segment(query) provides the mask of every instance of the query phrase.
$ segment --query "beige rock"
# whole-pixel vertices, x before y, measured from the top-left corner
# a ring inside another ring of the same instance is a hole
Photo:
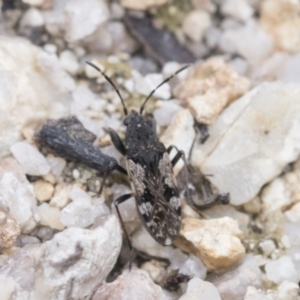
[[[141,269],[147,271],[154,282],[158,283],[163,279],[166,274],[166,271],[164,266],[158,261],[154,260],[150,260],[141,265]]]
[[[300,2],[293,0],[267,0],[263,1],[260,9],[261,23],[264,28],[269,34],[273,36],[276,47],[280,50],[286,51],[292,53],[296,53],[300,51],[300,34],[299,36],[300,20],[299,16],[300,10]]]
[[[58,184],[55,188],[54,196],[52,198],[50,202],[50,205],[53,207],[64,208],[67,204],[71,202],[70,196],[70,192],[73,187],[72,185]]]
[[[151,7],[155,6],[159,6],[164,4],[168,2],[168,0],[122,0],[120,1],[122,6],[129,9],[140,10],[145,10]]]
[[[195,136],[194,124],[194,120],[191,114],[188,109],[184,109],[179,111],[174,115],[168,128],[163,134],[159,140],[167,147],[171,145],[177,146],[178,150],[182,150],[185,154],[185,157],[188,158]],[[174,173],[177,175],[182,168],[185,163],[181,160],[174,166]],[[176,149],[173,149],[170,154],[170,157],[173,158],[177,153]]]
[[[204,64],[196,66],[192,74],[185,80],[178,85],[174,90],[174,95],[179,99],[186,103],[191,112],[199,123],[212,124],[223,109],[249,90],[250,84],[248,79],[239,75],[238,73],[234,71],[220,59],[213,58],[208,60]]]
[[[54,229],[63,230],[65,227],[62,223],[60,218],[61,214],[59,208],[55,207],[51,207],[48,203],[43,203],[42,205],[38,206],[38,212],[40,216],[40,224],[43,225],[48,226]]]
[[[224,217],[225,218],[207,220],[189,219],[183,219],[181,232],[179,237],[175,240],[174,244],[179,247],[182,251],[191,252],[198,256],[208,269],[217,273],[224,271],[243,259],[245,255],[245,250],[239,238],[242,233],[239,229],[237,222],[230,218]]]
[[[194,10],[187,15],[183,21],[183,26],[182,28],[185,34],[193,41],[197,43],[199,43],[202,39],[204,33],[211,25],[211,20],[210,15],[208,12],[200,10]]]
[[[259,197],[254,197],[253,199],[243,205],[243,207],[246,212],[256,214],[260,212],[262,208],[262,206],[261,201]]]
[[[20,234],[20,229],[18,225],[14,219],[0,206],[0,248],[11,248],[13,245],[16,239]]]
[[[33,185],[36,198],[41,202],[50,200],[53,194],[54,190],[54,188],[52,184],[46,181],[42,180],[39,180],[35,182],[34,181]]]

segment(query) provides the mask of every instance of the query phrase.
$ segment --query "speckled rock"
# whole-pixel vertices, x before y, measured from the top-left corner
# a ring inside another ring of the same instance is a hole
[[[149,300],[158,300],[156,299],[164,300],[168,299],[164,294],[160,286],[156,285],[150,278],[147,272],[142,270],[133,270],[130,272],[126,271],[121,275],[112,283],[107,283],[101,286],[97,291],[91,300],[138,300],[142,299]]]
[[[190,76],[176,87],[173,94],[179,99],[185,103],[190,110],[197,121],[204,124],[212,124],[223,109],[232,102],[248,91],[250,84],[249,80],[239,75],[234,71],[220,59],[210,59],[201,65],[197,65]]]
[[[113,267],[116,261],[120,251],[122,240],[122,233],[117,218],[111,215],[104,218],[99,219],[92,230],[76,228],[69,228],[62,232],[55,235],[52,240],[36,246],[26,246],[13,254],[6,261],[2,262],[0,271],[1,295],[14,295],[15,299],[36,299],[65,300],[72,299],[77,300],[90,299],[101,283],[102,284]]]
[[[191,219],[183,219],[180,235],[174,242],[180,249],[186,252],[191,252],[197,255],[203,262],[208,269],[208,270],[216,272],[222,272],[242,260],[245,254],[245,250],[239,238],[242,234],[238,227],[237,222],[225,216],[224,218],[207,220]]]

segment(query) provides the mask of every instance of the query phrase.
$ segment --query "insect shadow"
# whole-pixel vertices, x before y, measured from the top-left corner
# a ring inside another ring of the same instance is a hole
[[[171,145],[167,148],[159,140],[156,133],[155,122],[147,119],[142,115],[148,101],[158,88],[169,81],[176,75],[191,66],[186,65],[164,80],[146,97],[140,108],[139,112],[132,110],[129,114],[120,92],[113,82],[102,70],[92,63],[87,63],[101,73],[112,86],[120,98],[125,116],[124,123],[126,130],[124,143],[114,130],[109,127],[108,132],[115,147],[126,159],[126,170],[118,164],[117,160],[103,153],[92,144],[96,137],[85,129],[75,116],[56,120],[49,120],[36,135],[37,142],[50,148],[57,154],[72,160],[81,162],[98,171],[99,175],[106,177],[114,170],[128,175],[133,193],[122,195],[113,201],[132,256],[133,249],[118,206],[131,197],[135,198],[138,215],[143,225],[150,235],[159,243],[163,245],[171,245],[173,241],[179,234],[181,223],[181,204],[178,186],[173,172],[173,168],[179,160],[183,159],[185,168],[186,192],[188,203],[197,209],[190,200],[189,196],[187,163],[184,152]],[[173,148],[178,152],[171,160],[169,155]],[[130,259],[130,269],[132,260]]]

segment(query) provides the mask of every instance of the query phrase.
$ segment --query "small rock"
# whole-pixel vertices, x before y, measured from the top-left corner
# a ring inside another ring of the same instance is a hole
[[[45,157],[34,147],[28,143],[26,142],[19,142],[11,146],[11,151],[14,157],[22,167],[24,173],[30,175],[36,176],[45,175],[50,172],[50,167]]]
[[[299,298],[299,288],[298,284],[293,282],[288,281],[284,280],[278,287],[278,291],[277,298],[276,300],[288,300],[286,299],[293,300],[298,300]]]
[[[194,277],[188,283],[187,291],[184,295],[179,298],[179,300],[196,300],[200,299],[221,300],[221,298],[215,286],[209,282],[201,280],[200,278]]]
[[[182,107],[175,102],[176,101],[164,101],[159,104],[159,103],[156,104],[160,107],[156,109],[155,109],[153,113],[154,118],[157,124],[158,125],[164,127],[169,126],[170,123],[173,117],[176,113],[182,109]]]
[[[36,237],[34,236],[24,235],[20,235],[18,239],[18,246],[20,247],[24,247],[26,245],[31,245],[40,244],[40,240]]]
[[[17,238],[20,234],[20,229],[18,225],[14,219],[0,206],[0,249],[7,249],[12,247]]]
[[[66,71],[72,75],[76,75],[79,69],[79,64],[75,55],[72,51],[68,50],[63,50],[65,51],[62,51],[59,57],[59,61],[62,68]]]
[[[143,270],[148,272],[152,280],[156,283],[158,283],[165,277],[166,273],[165,267],[159,262],[155,260],[151,260],[142,264],[140,268]]]
[[[202,40],[204,33],[211,25],[211,19],[210,14],[205,11],[197,10],[195,10],[191,12],[184,18],[183,22],[182,27],[183,32],[194,42],[198,43]]]
[[[299,279],[298,276],[295,266],[290,257],[286,256],[283,256],[277,260],[271,261],[266,264],[265,267],[266,274],[268,279],[273,282],[277,284],[279,284],[286,280],[296,283],[297,283]]]
[[[48,203],[44,203],[37,207],[37,209],[40,217],[40,224],[46,226],[48,226],[54,229],[61,230],[63,230],[65,227],[63,223],[62,225],[61,218],[61,211],[56,207],[51,207]]]
[[[258,288],[262,288],[261,281],[262,276],[260,268],[258,266],[254,257],[248,254],[240,264],[223,274],[218,275],[212,274],[208,276],[206,280],[211,282],[217,287],[219,294],[220,292],[221,299],[244,299],[248,286],[252,286]]]
[[[70,201],[71,203],[70,195],[69,197],[72,188],[73,187],[68,185],[62,184],[58,184],[57,186],[56,184],[54,195],[51,200],[49,204],[53,207],[64,208]]]
[[[248,20],[254,14],[254,10],[253,9],[250,5],[247,0],[238,0],[240,1],[232,0],[226,0],[222,2],[221,6],[221,10],[224,15],[230,16],[237,19],[237,20],[244,21]]]
[[[210,271],[221,272],[229,268],[244,258],[245,250],[237,236],[241,236],[242,232],[238,228],[237,222],[225,216],[224,218],[207,220],[191,219],[183,219],[180,235],[174,242],[180,249],[186,252],[191,252],[198,256]]]
[[[183,81],[175,88],[174,93],[177,98],[185,102],[198,122],[209,125],[214,123],[219,114],[226,106],[248,91],[250,84],[249,80],[239,75],[231,69],[220,59],[210,59],[203,64],[196,66],[192,74],[187,79]]]
[[[300,39],[298,30],[300,25],[299,13],[300,11],[300,4],[298,1],[288,0],[277,1],[269,0],[264,0],[260,8],[260,20],[263,27],[269,34],[273,36],[275,44],[277,49],[292,53],[296,53],[300,51]]]
[[[54,230],[52,228],[48,227],[41,226],[38,230],[37,234],[38,238],[42,240],[44,242],[52,239],[54,234]]]
[[[254,197],[253,199],[243,205],[244,210],[249,213],[253,214],[257,214],[261,211],[262,207],[261,201],[260,197]]]
[[[263,254],[267,257],[271,255],[276,248],[276,247],[275,243],[271,240],[265,240],[261,242],[260,241],[259,246],[263,252]]]
[[[104,200],[100,198],[96,199],[92,199],[86,192],[78,187],[74,187],[70,193],[70,197],[73,201],[63,208],[61,212],[61,222],[67,227],[78,227],[85,228],[93,224],[98,216],[102,216],[110,213],[110,211],[106,204]]]
[[[42,180],[39,180],[35,182],[34,181],[33,185],[36,198],[41,202],[50,200],[53,194],[54,190],[54,188],[52,184],[46,181]]]
[[[194,120],[188,109],[182,109],[176,113],[173,117],[169,126],[160,138],[160,141],[167,147],[172,145],[176,146],[178,150],[182,150],[184,153],[186,158],[188,158],[194,139],[196,134],[194,128]],[[174,173],[177,175],[184,165],[184,163],[181,159],[174,167]],[[177,153],[176,149],[173,149],[170,154],[170,157],[173,158]]]
[[[162,75],[163,74],[155,73],[148,74],[144,77],[143,77],[137,72],[133,72],[133,74],[135,81],[135,88],[136,92],[140,93],[141,95],[148,96],[152,90],[154,90],[164,79]],[[165,84],[157,90],[154,94],[154,96],[160,99],[167,100],[171,97],[170,86],[167,84]]]
[[[68,42],[76,42],[94,33],[98,27],[109,19],[110,15],[107,5],[104,1],[99,0],[88,0],[83,3],[81,0],[67,0],[62,3],[54,1],[54,8],[50,11],[45,12],[45,23],[47,31],[55,36],[59,36],[63,31],[64,37]]]
[[[27,233],[31,231],[36,225],[36,219],[38,218],[36,214],[36,200],[34,194],[33,189],[31,185],[27,180],[19,164],[12,158],[6,158],[0,162],[0,205],[2,205],[5,210],[9,211],[11,216],[14,218],[23,233]]]
[[[123,7],[128,9],[139,10],[146,10],[149,8],[157,6],[160,6],[167,3],[169,1],[167,0],[121,0],[120,2]]]
[[[273,83],[263,83],[229,106],[220,116],[216,122],[210,129],[210,137],[204,145],[195,142],[191,157],[192,165],[201,170],[202,174],[212,174],[211,181],[219,190],[229,192],[231,199],[231,204],[238,205],[245,203],[254,198],[260,192],[261,187],[281,173],[284,167],[298,158],[300,151],[299,143],[300,139],[300,123],[298,119],[300,112],[300,89],[298,85],[275,82]],[[283,143],[278,143],[279,139]]]
[[[44,17],[40,11],[41,10],[39,10],[35,8],[29,8],[23,15],[20,21],[20,27],[39,27],[43,26],[45,22]]]
[[[249,65],[255,68],[259,66],[265,59],[269,58],[274,50],[273,39],[254,19],[251,19],[242,27],[226,29],[219,42],[219,46],[224,52],[234,54],[232,53],[237,53],[248,61]],[[253,40],[256,41],[254,46]]]
[[[106,299],[115,300],[127,300],[125,299],[136,300],[144,299],[151,300],[167,300],[167,298],[164,294],[160,286],[156,285],[150,278],[149,274],[145,271],[137,269],[130,272],[126,271],[121,275],[112,283],[107,283],[103,285],[97,290],[92,299],[93,300],[102,300]]]
[[[246,294],[244,300],[270,300],[270,298],[266,296],[264,292],[252,286],[249,286],[247,289]]]

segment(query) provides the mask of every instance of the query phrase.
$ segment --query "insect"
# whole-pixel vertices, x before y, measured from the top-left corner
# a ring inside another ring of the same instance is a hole
[[[184,153],[180,151],[174,146],[167,148],[160,142],[156,134],[155,124],[144,117],[143,113],[146,103],[158,88],[176,75],[191,65],[186,65],[180,69],[171,76],[167,78],[152,91],[142,104],[139,112],[132,110],[129,114],[123,99],[119,91],[111,80],[100,68],[89,62],[87,63],[101,73],[114,88],[120,98],[125,116],[124,125],[127,127],[125,137],[125,145],[114,129],[109,129],[109,134],[114,145],[119,152],[126,157],[126,161],[127,171],[133,192],[121,196],[114,201],[115,207],[120,220],[128,242],[130,244],[118,206],[118,205],[134,196],[139,217],[149,234],[159,243],[163,245],[170,245],[174,239],[178,236],[181,225],[181,203],[175,177],[173,173],[173,167],[182,157],[185,161]],[[178,151],[174,158],[170,160],[169,154],[173,148]]]
[[[92,63],[86,62],[101,73],[112,86],[120,98],[125,116],[124,123],[126,127],[125,144],[113,129],[108,129],[112,142],[116,148],[126,159],[126,170],[120,166],[115,159],[104,154],[92,145],[95,136],[84,129],[81,123],[74,117],[48,121],[37,134],[37,139],[40,143],[49,147],[59,155],[81,162],[97,170],[104,177],[108,175],[114,170],[128,175],[133,192],[121,196],[113,201],[130,250],[133,250],[119,209],[119,205],[134,196],[135,198],[138,215],[143,225],[152,237],[159,243],[163,245],[171,245],[173,240],[179,235],[181,224],[181,204],[179,192],[173,170],[174,165],[182,158],[185,163],[186,193],[189,200],[187,164],[184,152],[179,150],[174,146],[165,147],[159,140],[156,133],[155,123],[142,115],[147,102],[159,87],[170,80],[177,74],[188,68],[191,65],[186,65],[164,80],[147,96],[140,108],[139,112],[132,110],[129,114],[120,92],[112,81],[102,70]],[[169,155],[173,148],[178,152],[171,160]]]

